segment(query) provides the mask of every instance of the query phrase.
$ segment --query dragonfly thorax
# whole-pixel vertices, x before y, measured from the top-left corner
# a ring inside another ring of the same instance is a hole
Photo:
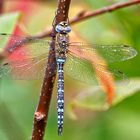
[[[70,32],[70,29],[67,28],[70,28],[67,23],[68,22],[63,22],[59,23],[56,27],[56,31],[58,32],[56,36],[56,43],[55,47],[56,51],[56,61],[57,59],[61,59],[65,60],[66,59],[68,50],[69,38],[68,32]]]
[[[60,58],[65,60],[67,55],[66,56],[67,52],[67,49],[63,48],[58,48],[56,52],[56,59],[60,59]]]

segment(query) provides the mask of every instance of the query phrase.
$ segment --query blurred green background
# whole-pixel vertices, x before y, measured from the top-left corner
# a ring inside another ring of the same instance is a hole
[[[126,73],[129,78],[134,82],[133,87],[126,85],[122,87],[124,89],[122,95],[129,93],[132,87],[131,93],[123,100],[106,111],[98,110],[94,108],[89,109],[88,105],[77,107],[74,111],[77,116],[77,120],[71,119],[70,105],[77,95],[77,94],[90,88],[94,89],[94,86],[88,85],[74,80],[66,76],[65,81],[65,109],[64,132],[60,138],[57,134],[57,123],[56,100],[57,87],[55,83],[50,109],[45,139],[66,140],[84,140],[82,139],[93,140],[140,140],[140,78],[139,80],[140,72],[140,57],[139,53],[140,47],[140,5],[135,5],[110,13],[104,14],[100,16],[86,20],[80,23],[73,25],[72,29],[83,38],[92,43],[103,44],[128,44],[135,48],[138,52],[138,55],[134,58],[128,61],[115,63],[113,67],[117,68]],[[42,80],[30,81],[23,81],[0,79],[0,140],[27,140],[31,137],[33,118],[35,109],[38,102],[38,99],[41,87]],[[17,11],[22,12],[21,26],[27,33],[32,35],[44,31],[45,28],[50,28],[53,19],[57,4],[56,1],[34,2],[25,2],[21,0],[19,1],[9,0],[4,2],[4,9],[3,13],[0,17],[0,32],[5,32],[12,33],[14,27],[19,17]],[[88,0],[84,1],[80,0],[73,0],[70,9],[70,19],[72,17],[82,10],[93,10],[119,2],[124,2],[127,0]],[[22,11],[19,11],[21,7]]]

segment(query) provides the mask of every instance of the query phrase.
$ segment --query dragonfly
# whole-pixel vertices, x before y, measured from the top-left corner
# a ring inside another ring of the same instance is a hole
[[[64,71],[69,75],[75,79],[90,83],[94,81],[93,69],[88,57],[92,54],[99,53],[107,62],[111,62],[122,61],[130,59],[137,55],[137,51],[132,47],[125,45],[98,45],[89,43],[75,42],[69,42],[69,33],[71,32],[71,28],[67,21],[63,21],[57,24],[55,29],[57,33],[56,35],[55,48],[55,62],[52,62],[51,66],[52,70],[57,65],[58,82],[57,99],[57,113],[58,135],[62,135],[63,128],[64,110]],[[45,70],[50,48],[51,41],[44,39],[37,39],[30,37],[23,37],[2,33],[0,35],[0,47],[6,46],[6,51],[11,55],[11,59],[6,59],[1,63],[0,68],[0,78],[7,77],[9,74],[13,79],[24,80],[29,80],[38,79],[44,76]],[[97,63],[95,59],[90,60],[96,64],[96,68],[100,71],[103,71],[105,66],[101,63]],[[122,78],[122,73],[115,71],[110,71],[110,72]],[[50,72],[47,77],[51,76],[56,73]],[[18,56],[13,59],[14,56]],[[22,44],[21,42],[22,39]]]

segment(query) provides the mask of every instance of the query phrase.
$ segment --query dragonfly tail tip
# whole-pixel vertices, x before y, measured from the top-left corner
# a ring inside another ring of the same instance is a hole
[[[58,135],[61,136],[62,136],[62,127],[59,127],[58,130]]]

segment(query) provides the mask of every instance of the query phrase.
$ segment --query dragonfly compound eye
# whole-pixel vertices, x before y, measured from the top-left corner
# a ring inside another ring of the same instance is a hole
[[[71,27],[69,26],[68,25],[65,29],[68,34],[71,30]]]
[[[64,29],[63,26],[62,26],[59,24],[55,26],[57,27],[55,28],[56,32],[61,33],[62,33]]]
[[[70,32],[71,30],[70,26],[67,26],[69,25],[64,22],[62,22],[58,24],[58,26],[57,24],[55,29],[58,33],[65,34],[66,34]]]

